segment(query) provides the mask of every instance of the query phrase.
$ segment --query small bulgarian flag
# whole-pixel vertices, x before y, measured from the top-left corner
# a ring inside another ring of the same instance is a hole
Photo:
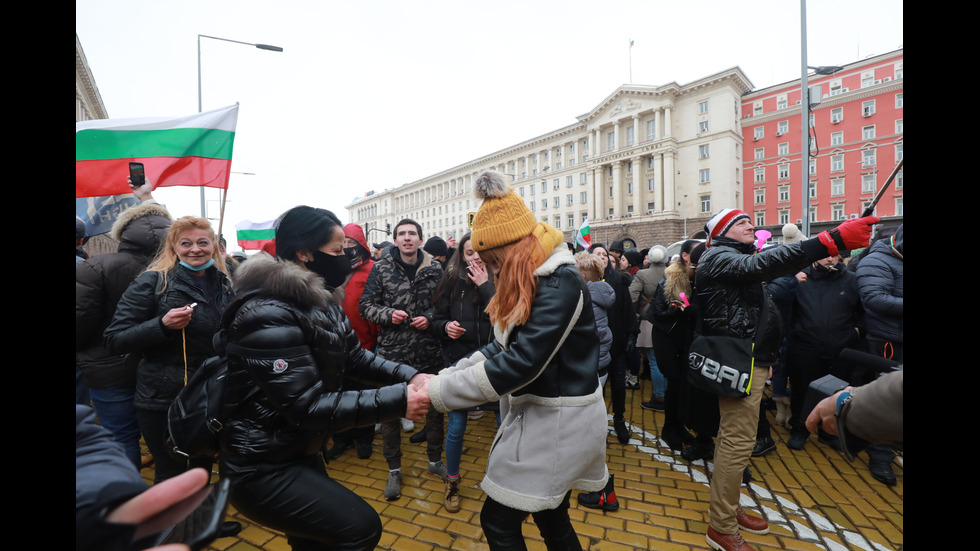
[[[146,118],[89,120],[76,123],[76,198],[101,197],[131,193],[127,180],[129,173],[129,161],[143,162],[146,178],[154,187],[177,186],[208,187],[227,189],[228,185],[239,105],[235,105],[179,118]]]
[[[237,240],[240,247],[244,250],[264,250],[275,257],[275,236],[274,221],[259,222],[257,223],[246,220],[236,224]]]
[[[634,44],[634,40],[631,39],[629,44],[630,48],[632,48]]]
[[[591,239],[589,222],[587,216],[583,220],[582,224],[576,236],[576,242],[585,249],[589,248],[591,244]]]

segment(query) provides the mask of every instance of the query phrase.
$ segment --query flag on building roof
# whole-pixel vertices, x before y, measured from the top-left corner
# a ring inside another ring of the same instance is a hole
[[[589,222],[587,216],[582,219],[583,221],[581,227],[580,227],[576,236],[576,242],[585,249],[589,248],[591,244],[591,239]]]
[[[129,175],[129,161],[143,162],[147,181],[153,185],[153,189],[170,186],[209,187],[227,189],[228,185],[239,105],[235,105],[179,118],[146,118],[89,120],[76,123],[76,198],[101,197],[131,193],[127,179]]]
[[[274,227],[275,221],[255,222],[246,220],[236,224],[237,241],[239,246],[244,250],[264,250],[275,256],[275,231]]]

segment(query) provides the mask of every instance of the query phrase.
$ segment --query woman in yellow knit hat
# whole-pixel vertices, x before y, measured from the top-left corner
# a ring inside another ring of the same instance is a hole
[[[537,220],[499,172],[485,171],[475,182],[476,194],[483,202],[474,218],[471,243],[495,275],[496,293],[486,309],[494,325],[494,340],[430,380],[428,390],[433,407],[443,412],[499,401],[502,421],[488,458],[487,471],[481,485],[487,495],[480,519],[490,549],[526,549],[520,526],[530,513],[549,549],[582,549],[568,515],[570,491],[575,490],[595,491],[604,488],[609,475],[605,464],[606,410],[597,376],[599,345],[589,293],[559,230]]]

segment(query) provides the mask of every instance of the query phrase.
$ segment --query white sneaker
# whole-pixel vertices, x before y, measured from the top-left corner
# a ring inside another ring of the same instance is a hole
[[[415,427],[414,422],[405,418],[402,418],[401,421],[402,430],[405,432],[410,432],[414,431]]]

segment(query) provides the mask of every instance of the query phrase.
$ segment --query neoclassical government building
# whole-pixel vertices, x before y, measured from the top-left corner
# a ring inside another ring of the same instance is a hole
[[[494,169],[511,177],[512,186],[538,218],[563,231],[569,240],[588,216],[593,242],[610,242],[620,238],[640,248],[659,243],[666,245],[687,236],[698,237],[704,223],[717,209],[742,206],[742,98],[753,86],[737,66],[686,84],[620,86],[568,125],[429,176],[356,199],[347,206],[350,221],[364,226],[371,243],[383,240],[377,232],[407,216],[423,224],[425,236],[460,237],[468,230],[468,214],[479,208],[471,183],[485,169]]]

